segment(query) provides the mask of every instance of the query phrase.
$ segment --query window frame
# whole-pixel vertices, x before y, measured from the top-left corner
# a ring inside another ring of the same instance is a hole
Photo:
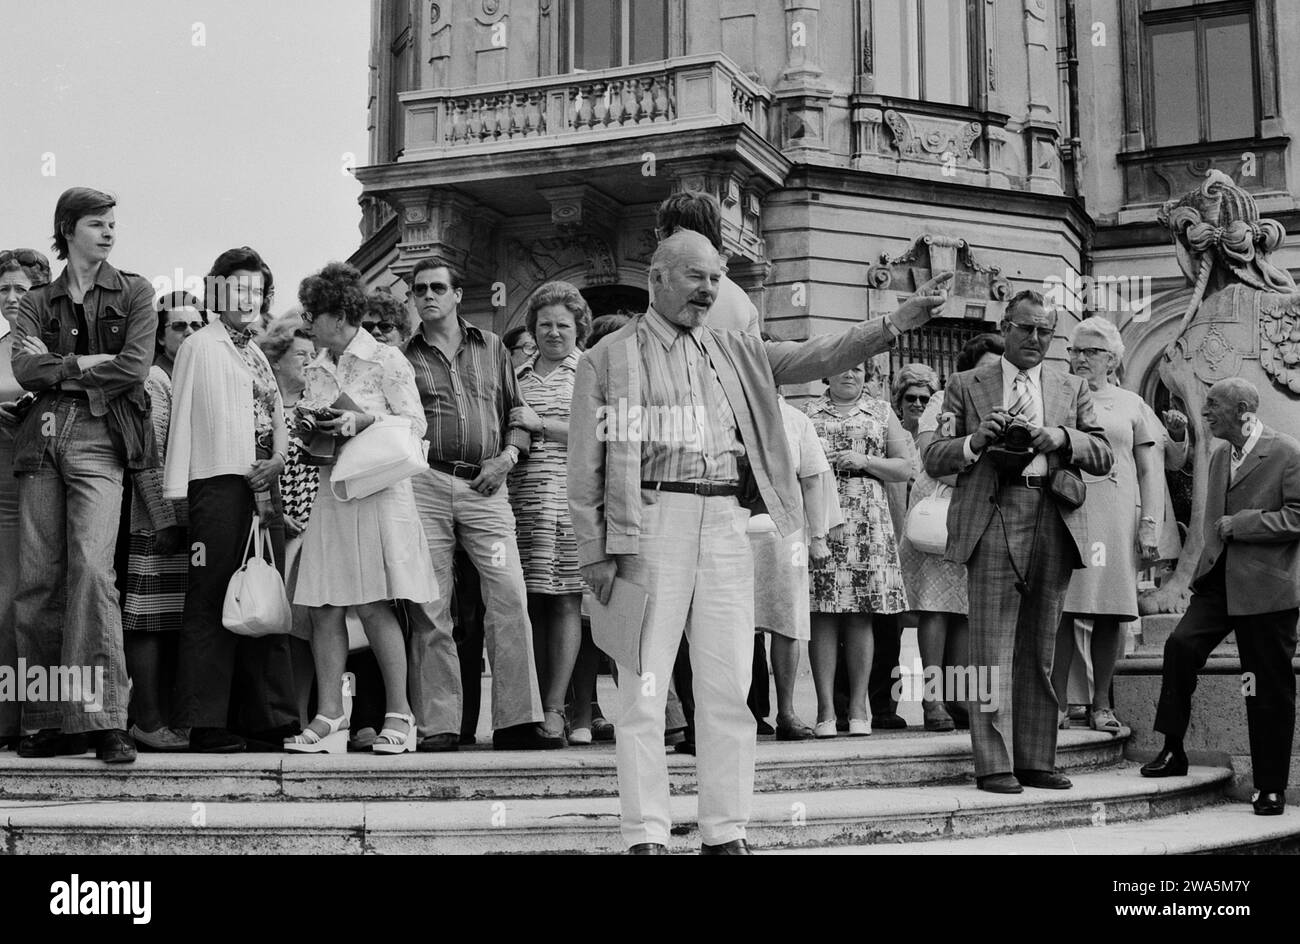
[[[1260,137],[1265,108],[1261,93],[1261,71],[1262,57],[1259,12],[1252,0],[1217,0],[1217,2],[1197,3],[1170,9],[1148,10],[1145,2],[1138,18],[1138,46],[1141,63],[1141,84],[1142,128],[1145,147],[1151,149],[1210,146],[1235,141],[1255,140]],[[1208,101],[1209,85],[1209,71],[1205,43],[1205,29],[1209,21],[1229,16],[1243,15],[1247,17],[1251,50],[1252,70],[1249,79],[1253,111],[1252,126],[1248,135],[1231,138],[1215,139],[1210,136],[1210,115],[1204,105]],[[1196,78],[1198,117],[1197,140],[1163,145],[1156,137],[1154,62],[1149,27],[1188,22],[1194,23],[1196,59]]]
[[[926,50],[924,20],[924,0],[917,0],[918,15],[916,19],[918,46],[917,79],[919,97],[910,97],[895,91],[881,91],[879,73],[873,70],[871,74],[872,94],[897,101],[922,103],[933,107],[983,111],[987,110],[987,59],[985,37],[985,20],[980,3],[964,3],[966,60],[966,101],[959,103],[933,100],[925,96],[926,76],[925,72]],[[866,18],[865,31],[870,35],[872,46],[878,49],[881,38],[877,31],[876,0],[867,0],[861,15]]]
[[[578,69],[573,63],[575,44],[576,17],[574,13],[574,0],[563,0],[559,5],[559,33],[560,43],[558,62],[559,74],[577,74],[596,70]],[[628,62],[631,52],[630,20],[631,0],[611,0],[618,4],[619,59],[608,68],[621,68],[627,66],[644,64]],[[679,8],[680,0],[662,0],[664,7],[664,60],[676,54],[674,36],[679,31],[682,18]]]

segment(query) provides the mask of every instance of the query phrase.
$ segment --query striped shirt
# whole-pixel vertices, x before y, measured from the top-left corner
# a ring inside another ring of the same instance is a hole
[[[735,417],[717,375],[702,345],[702,326],[683,331],[651,308],[640,319],[637,330],[643,378],[642,455],[642,480],[738,482],[738,459],[745,451],[738,434]]]
[[[522,458],[528,455],[530,436],[527,430],[509,427],[510,410],[527,404],[519,390],[508,352],[498,336],[481,330],[463,319],[459,320],[462,337],[460,347],[451,361],[417,331],[405,347],[405,353],[413,368],[427,422],[425,437],[430,443],[429,460],[479,465],[501,453],[507,445],[516,445]]]

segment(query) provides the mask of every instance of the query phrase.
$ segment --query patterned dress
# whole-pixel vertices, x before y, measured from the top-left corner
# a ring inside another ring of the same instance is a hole
[[[528,459],[511,470],[508,481],[509,497],[516,520],[518,546],[528,592],[551,595],[581,593],[586,589],[579,569],[575,534],[569,512],[566,483],[567,448],[564,443],[547,440],[535,435],[530,445]],[[568,423],[579,352],[575,350],[544,378],[535,373],[536,356],[518,369],[518,381],[522,396],[539,417]]]
[[[812,613],[898,613],[908,609],[892,520],[883,484],[873,477],[837,475],[838,494],[845,521],[844,542],[830,541],[831,558],[810,565]],[[846,449],[885,459],[892,409],[884,400],[863,396],[845,416],[824,396],[811,403],[807,410],[826,453]]]
[[[940,555],[927,554],[914,547],[904,534],[900,542],[900,558],[907,594],[913,609],[918,612],[948,613],[968,615],[967,573],[965,565],[944,560]],[[936,431],[943,402],[943,391],[938,391],[932,398],[918,422],[917,434]],[[909,511],[922,500],[935,492],[940,484],[921,469],[910,494]]]

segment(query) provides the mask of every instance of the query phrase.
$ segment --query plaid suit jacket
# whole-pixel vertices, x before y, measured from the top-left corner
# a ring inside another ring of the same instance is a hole
[[[925,470],[933,477],[957,473],[958,478],[948,516],[947,560],[966,563],[995,515],[990,499],[998,486],[998,472],[985,454],[973,464],[967,462],[963,442],[993,410],[1001,409],[1004,401],[1002,365],[1000,361],[949,377],[938,434],[924,453]],[[1108,474],[1114,457],[1102,428],[1095,420],[1088,383],[1052,363],[1044,362],[1041,375],[1045,426],[1061,427],[1067,435],[1067,447],[1047,455],[1049,474],[1066,464],[1096,475]],[[1078,567],[1087,559],[1088,532],[1082,509],[1068,511],[1058,506],[1078,553]]]

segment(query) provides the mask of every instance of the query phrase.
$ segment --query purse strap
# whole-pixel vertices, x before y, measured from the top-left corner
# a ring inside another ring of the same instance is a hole
[[[260,522],[258,514],[254,514],[252,520],[249,533],[241,560],[241,566],[246,563],[250,557],[250,553],[255,553],[261,557],[261,549]]]

